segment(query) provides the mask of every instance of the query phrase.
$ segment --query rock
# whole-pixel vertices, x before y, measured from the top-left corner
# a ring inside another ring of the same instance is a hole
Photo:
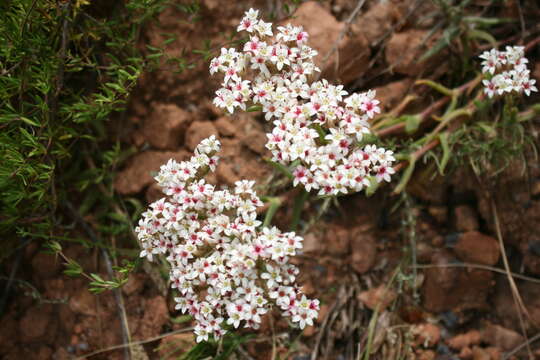
[[[222,161],[218,166],[216,172],[217,178],[219,182],[225,184],[229,186],[233,186],[233,185],[236,181],[240,180],[240,177],[235,173],[233,164],[226,162]]]
[[[145,195],[146,202],[150,204],[164,197],[166,197],[161,188],[157,182],[154,182],[150,184],[146,190]]]
[[[481,333],[476,330],[471,330],[466,333],[457,335],[453,337],[447,341],[448,345],[453,349],[458,350],[474,345],[478,345],[481,340]]]
[[[431,259],[431,263],[436,266],[425,271],[425,280],[422,287],[423,304],[427,311],[438,312],[453,310],[460,311],[472,309],[485,309],[487,306],[486,300],[494,284],[493,275],[490,271],[471,269],[465,269],[447,266],[456,260],[447,250],[436,250]]]
[[[472,352],[473,360],[490,360],[491,358],[489,353],[482,348],[478,346],[474,346],[472,349]]]
[[[156,104],[149,116],[145,118],[142,133],[145,139],[154,147],[160,149],[169,149],[173,150],[177,148],[183,140],[186,129],[191,120],[192,115],[188,112],[173,104]]]
[[[437,325],[429,323],[423,323],[425,324],[413,325],[411,329],[412,334],[415,335],[416,340],[415,342],[416,346],[431,347],[435,346],[440,341],[441,335],[440,329]]]
[[[56,360],[68,360],[72,359],[72,357],[66,349],[62,347],[61,347],[57,349],[56,348],[55,354],[54,352],[53,359]]]
[[[350,235],[349,230],[342,226],[334,225],[330,225],[327,230],[325,234],[325,239],[327,251],[332,255],[339,257],[350,253]]]
[[[428,213],[440,224],[444,224],[447,222],[448,218],[448,210],[446,206],[429,206],[428,209]]]
[[[358,299],[367,307],[372,310],[376,310],[376,309],[380,312],[384,311],[392,302],[396,299],[397,295],[393,289],[388,288],[384,285],[380,285],[379,287],[370,289],[362,292],[358,295]]]
[[[385,54],[388,65],[392,67],[395,72],[410,76],[418,76],[432,66],[429,65],[437,62],[433,60],[436,56],[429,59],[429,64],[424,61],[420,63],[418,61],[435,42],[433,35],[427,42],[425,39],[430,32],[426,30],[420,30],[412,29],[405,32],[395,33],[392,35],[386,46],[386,50]]]
[[[460,236],[457,243],[454,248],[454,251],[461,260],[465,262],[476,263],[493,266],[498,262],[500,254],[499,244],[496,239],[476,231],[469,231]]]
[[[197,145],[204,139],[214,135],[218,136],[218,132],[216,128],[211,121],[194,121],[189,127],[185,135],[185,144],[190,151],[194,151]]]
[[[69,302],[69,306],[72,312],[82,314],[89,316],[96,316],[97,312],[96,311],[96,300],[95,296],[85,289],[77,291],[75,295],[70,298]]]
[[[236,127],[234,125],[230,120],[228,117],[219,117],[214,123],[214,125],[218,131],[220,135],[225,136],[234,136],[237,131]]]
[[[437,354],[432,350],[418,350],[416,353],[417,356],[415,358],[419,360],[434,360],[437,358]]]
[[[354,34],[360,34],[364,36],[370,46],[374,46],[377,41],[381,40],[386,33],[390,31],[399,18],[399,13],[393,4],[386,2],[377,2],[370,7],[369,10],[359,16],[357,21],[351,25],[351,32]]]
[[[359,273],[362,274],[370,270],[375,263],[377,251],[376,246],[376,242],[372,233],[368,231],[364,231],[361,229],[354,229],[350,235],[350,245],[352,254],[351,259],[351,265],[354,270]]]
[[[484,349],[486,353],[488,353],[490,357],[490,360],[501,360],[502,357],[499,349],[495,347],[488,347]]]
[[[320,324],[324,322],[325,318],[327,317],[330,310],[330,308],[328,304],[321,304],[320,307],[317,319],[316,318],[316,322]]]
[[[55,319],[53,317],[53,306],[50,304],[44,304],[30,307],[19,322],[19,333],[21,337],[21,341],[27,343],[35,342],[49,338],[54,339],[55,334],[51,331],[49,332],[46,330],[56,330],[56,327],[50,326]]]
[[[161,296],[156,296],[147,300],[144,306],[145,312],[144,314],[137,332],[138,337],[142,339],[153,337],[160,334],[163,326],[166,324],[169,318],[169,313],[165,299]]]
[[[393,108],[401,102],[405,97],[413,82],[409,79],[405,79],[398,81],[392,82],[374,89],[376,92],[376,97],[380,102],[380,104],[383,110],[388,110]]]
[[[423,168],[418,168],[418,164],[417,166],[418,174],[411,178],[406,188],[409,193],[423,202],[432,205],[444,205],[447,200],[447,187],[445,178],[439,175],[438,175],[433,178],[431,169]]]
[[[53,350],[49,347],[44,345],[42,346],[40,346],[38,350],[36,352],[36,359],[41,360],[47,360],[51,359],[52,351]]]
[[[0,351],[0,355],[7,352],[14,347],[19,337],[18,333],[18,329],[17,322],[14,315],[11,311],[4,315],[0,320],[0,342],[1,346]]]
[[[173,359],[180,358],[180,356],[188,351],[196,345],[193,333],[191,332],[187,332],[168,336],[162,339],[158,348],[159,359]]]
[[[261,130],[257,131],[251,131],[246,134],[242,141],[245,146],[257,154],[262,155],[268,151],[265,146],[267,140],[266,134]]]
[[[463,347],[460,352],[458,356],[460,359],[467,360],[472,359],[473,353],[470,347]]]
[[[190,158],[190,154],[183,150],[176,152],[148,151],[138,153],[131,158],[126,166],[116,177],[114,183],[114,187],[117,192],[122,195],[128,195],[138,193],[146,187],[154,182],[153,176],[159,171],[161,165],[165,164],[171,158],[181,162]]]
[[[521,344],[525,341],[523,336],[516,332],[510,329],[494,324],[489,324],[482,330],[482,341],[488,344],[501,349],[504,351],[509,351],[515,348]]]
[[[38,252],[32,259],[32,268],[35,274],[39,274],[39,277],[42,279],[52,278],[58,274],[62,267],[62,263],[60,259],[55,255],[49,254],[42,252]]]
[[[305,253],[309,254],[314,253],[318,253],[322,251],[322,247],[318,237],[314,234],[313,233],[309,233],[304,236],[303,246],[302,251]]]
[[[128,278],[128,279],[127,283],[122,286],[122,290],[125,295],[130,296],[134,294],[136,294],[142,291],[144,287],[144,280],[145,278],[139,274],[135,274],[131,273]]]
[[[457,231],[464,232],[478,230],[479,226],[478,217],[475,211],[472,207],[465,205],[460,205],[462,206],[457,206],[454,210],[455,223]]]
[[[359,77],[367,70],[370,54],[369,44],[363,34],[345,35],[340,39],[340,36],[346,24],[337,21],[332,14],[317,2],[313,1],[308,1],[302,3],[295,12],[289,22],[296,26],[302,26],[309,34],[308,45],[318,51],[318,55],[314,59],[317,66],[321,68],[322,72],[321,77],[330,80],[339,80],[345,84]],[[331,54],[332,50],[337,43],[337,49]]]
[[[453,257],[444,251],[442,252],[437,252],[432,255],[431,262],[432,264],[441,266],[428,269],[425,273],[426,275],[424,285],[422,288],[423,294],[424,306],[431,311],[438,312],[447,309],[446,294],[453,288],[458,277],[458,269],[444,266],[453,261]]]

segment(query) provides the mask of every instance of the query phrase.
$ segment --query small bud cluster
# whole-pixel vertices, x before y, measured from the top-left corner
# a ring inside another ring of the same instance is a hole
[[[531,92],[538,91],[535,86],[536,80],[530,78],[530,71],[527,67],[528,59],[524,57],[524,46],[507,46],[505,51],[499,51],[496,49],[492,49],[479,56],[483,59],[482,63],[482,72],[489,75],[491,79],[484,79],[483,83],[485,87],[484,91],[490,98],[496,95],[501,95],[505,93],[525,93],[528,97]]]
[[[283,233],[274,227],[258,229],[261,224],[256,217],[256,208],[263,205],[253,189],[254,181],[237,181],[233,192],[226,189],[220,190],[209,184],[203,178],[209,170],[214,171],[218,161],[216,154],[220,149],[220,142],[213,136],[202,141],[197,147],[194,155],[189,161],[177,163],[173,160],[162,166],[156,179],[167,197],[152,203],[139,222],[136,232],[143,246],[141,257],[146,257],[151,261],[154,255],[163,254],[171,266],[170,277],[173,287],[182,295],[175,298],[176,308],[193,316],[196,322],[195,331],[198,342],[205,340],[212,334],[216,340],[226,333],[226,326],[258,328],[261,322],[261,317],[275,305],[281,309],[283,315],[288,317],[301,328],[312,324],[318,313],[320,301],[307,299],[295,283],[298,268],[287,262],[302,246],[303,239],[293,232]]]
[[[342,85],[331,85],[325,79],[309,83],[308,78],[319,70],[312,61],[317,52],[307,45],[308,34],[301,28],[290,25],[277,27],[277,36],[273,36],[272,25],[258,19],[258,11],[250,9],[240,23],[237,31],[247,31],[250,35],[242,51],[222,48],[220,56],[211,60],[210,73],[220,72],[224,74],[223,87],[216,91],[214,105],[226,109],[231,113],[237,108],[245,110],[250,106],[257,106],[262,109],[267,121],[273,121],[273,130],[268,135],[267,148],[272,152],[273,160],[287,166],[294,163],[294,185],[302,184],[307,191],[318,190],[320,195],[335,195],[352,191],[357,192],[369,185],[372,177],[379,181],[390,181],[390,177],[395,171],[391,166],[394,159],[393,152],[371,145],[361,147],[360,143],[369,130],[369,120],[381,111],[373,91],[348,96]]]

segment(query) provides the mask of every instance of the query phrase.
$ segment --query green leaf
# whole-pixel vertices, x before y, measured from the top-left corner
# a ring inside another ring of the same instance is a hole
[[[421,117],[418,115],[405,115],[403,117],[405,121],[405,129],[407,133],[407,134],[411,134],[417,131],[421,122]]]
[[[451,154],[448,138],[449,137],[447,132],[446,132],[439,134],[439,138],[441,146],[443,151],[443,155],[441,161],[439,165],[439,171],[441,175],[444,175],[444,171],[448,162],[450,158],[450,154]]]
[[[30,125],[38,127],[41,126],[38,123],[26,117],[22,116],[19,118],[24,122]]]

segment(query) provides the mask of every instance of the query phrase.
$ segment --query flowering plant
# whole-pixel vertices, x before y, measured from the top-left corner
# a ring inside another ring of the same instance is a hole
[[[289,25],[279,26],[277,36],[273,34],[271,24],[258,19],[258,11],[249,9],[236,30],[249,32],[249,39],[241,50],[221,48],[221,55],[211,60],[210,73],[220,72],[224,74],[223,87],[217,90],[214,104],[232,113],[238,108],[244,110],[253,108],[262,110],[267,121],[273,120],[273,130],[267,135],[268,139],[266,146],[272,153],[272,160],[288,166],[293,165],[294,185],[302,184],[307,191],[318,190],[319,195],[335,195],[352,191],[360,191],[369,185],[372,177],[379,181],[388,181],[395,171],[391,166],[394,159],[393,152],[370,144],[363,146],[361,142],[370,131],[368,120],[381,111],[375,98],[375,90],[348,96],[342,85],[333,85],[324,79],[310,83],[309,78],[319,70],[312,60],[318,53],[307,45],[308,35],[302,28]]]
[[[318,313],[319,301],[307,299],[294,282],[299,270],[287,261],[302,247],[303,239],[292,232],[282,233],[276,227],[259,229],[261,222],[256,219],[256,208],[263,205],[253,189],[254,181],[237,181],[233,192],[226,189],[219,190],[204,180],[205,175],[216,168],[218,161],[217,153],[220,149],[220,142],[213,136],[204,140],[197,146],[194,156],[188,161],[178,163],[172,159],[161,167],[159,174],[155,178],[167,197],[152,203],[139,222],[136,232],[143,246],[141,256],[151,261],[154,255],[163,254],[170,265],[170,276],[172,287],[178,290],[181,296],[175,298],[176,308],[193,316],[196,322],[194,331],[198,342],[208,340],[209,334],[219,339],[226,331],[226,324],[237,328],[242,323],[246,327],[257,329],[261,322],[261,317],[275,305],[281,309],[283,315],[288,317],[301,328],[312,324]]]
[[[530,78],[530,71],[527,67],[528,59],[524,57],[524,46],[507,46],[505,51],[500,51],[496,49],[492,49],[483,53],[479,58],[483,59],[482,66],[482,72],[491,78],[484,79],[483,83],[485,87],[484,91],[490,98],[496,95],[501,95],[505,93],[525,93],[528,97],[532,91],[536,93],[537,89],[535,86],[536,80]]]

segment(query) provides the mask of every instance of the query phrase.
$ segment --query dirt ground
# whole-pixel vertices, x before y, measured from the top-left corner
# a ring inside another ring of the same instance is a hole
[[[535,344],[540,325],[540,171],[537,160],[532,160],[524,173],[520,162],[506,169],[497,182],[488,186],[467,167],[457,169],[447,176],[430,177],[428,166],[420,169],[407,188],[407,196],[395,196],[388,185],[371,197],[360,194],[344,197],[317,222],[309,224],[321,206],[317,201],[306,205],[303,219],[304,253],[294,261],[303,269],[299,281],[307,295],[321,299],[322,307],[316,326],[298,332],[276,316],[274,333],[267,318],[254,340],[241,346],[245,359],[271,359],[273,334],[277,336],[277,353],[284,359],[349,359],[366,340],[369,325],[372,329],[371,347],[374,359],[440,359],[527,359],[525,334],[531,342],[531,352],[540,359],[540,342]],[[201,60],[195,68],[175,75],[165,63],[160,70],[143,75],[124,115],[112,120],[112,131],[118,131],[126,145],[138,150],[119,170],[114,184],[116,193],[150,202],[161,196],[150,174],[169,158],[186,159],[201,139],[215,133],[223,144],[221,163],[211,182],[228,186],[240,179],[253,179],[267,186],[273,170],[263,159],[270,154],[264,147],[266,123],[257,113],[228,116],[212,105],[213,94],[220,81],[209,76],[207,63]],[[441,54],[419,65],[415,62],[427,47],[421,40],[433,26],[434,19],[424,16],[435,10],[433,3],[408,0],[367,1],[358,16],[347,22],[358,1],[335,0],[301,4],[293,21],[304,26],[311,35],[309,44],[323,54],[332,53],[324,64],[322,55],[316,60],[324,66],[323,76],[357,90],[376,88],[377,96],[386,110],[396,107],[414,87],[413,81],[424,76],[439,78],[448,70]],[[87,292],[87,280],[64,277],[60,261],[42,252],[34,242],[25,249],[18,274],[17,301],[8,301],[7,310],[0,322],[0,356],[4,359],[71,359],[122,343],[121,326],[113,295],[109,291],[97,296]],[[133,348],[135,359],[174,359],[194,344],[191,332],[159,336],[191,325],[171,320],[181,316],[175,311],[171,292],[164,293],[148,273],[139,268],[122,289],[132,341],[146,342]],[[234,1],[202,0],[199,21],[192,21],[173,7],[161,14],[157,23],[148,27],[141,39],[141,50],[147,45],[161,46],[166,32],[176,34],[178,39],[165,47],[171,57],[200,48],[206,38],[218,47],[250,6],[260,8],[263,13],[275,10],[279,18],[286,15],[270,1]],[[92,272],[105,272],[97,252],[73,244],[65,251]],[[524,306],[519,311],[503,265],[507,259]],[[276,215],[276,224],[286,227],[292,213],[292,195]],[[88,358],[93,359],[123,359],[122,350],[111,350]],[[517,12],[511,0],[499,10],[511,17]],[[540,16],[539,7],[527,1],[527,16]],[[535,77],[540,80],[540,61],[530,58]],[[424,106],[421,100],[411,108]],[[6,263],[8,273],[14,262]],[[424,102],[433,101],[428,93]],[[501,249],[499,236],[506,246]]]

